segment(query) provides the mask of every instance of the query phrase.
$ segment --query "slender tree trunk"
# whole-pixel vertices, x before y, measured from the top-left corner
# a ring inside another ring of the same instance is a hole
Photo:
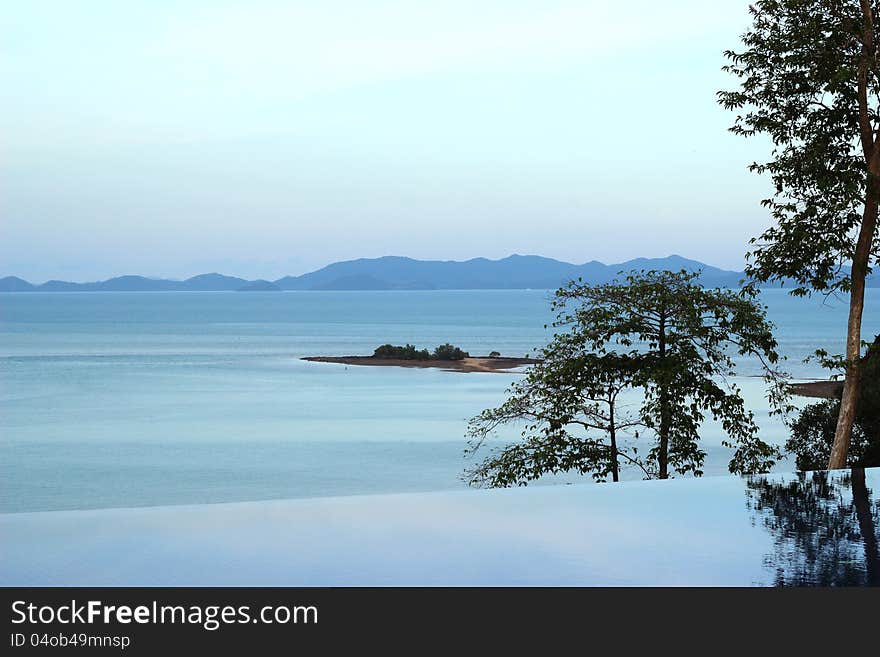
[[[666,379],[666,370],[664,361],[666,354],[665,316],[661,314],[659,321],[658,340],[658,348],[661,365],[661,378],[659,394],[660,411],[659,442],[659,452],[658,457],[659,479],[668,479],[668,450],[671,421],[669,410],[669,402],[668,383]]]
[[[609,435],[611,450],[611,458],[612,478],[613,482],[619,482],[618,450],[616,439],[616,430],[614,412],[614,401],[613,396],[609,400]]]
[[[857,93],[859,131],[863,155],[867,166],[867,184],[863,214],[852,262],[850,300],[846,347],[846,374],[834,440],[828,464],[828,469],[838,469],[846,467],[852,428],[856,415],[860,386],[861,324],[864,302],[865,281],[875,235],[878,210],[878,174],[880,170],[878,159],[878,143],[880,132],[874,130],[869,109],[868,92],[868,73],[876,54],[874,39],[874,17],[870,0],[859,0],[863,18],[862,33],[862,49],[858,64]]]
[[[866,484],[864,468],[853,468],[851,478],[851,485],[854,504],[858,520],[860,532],[864,546],[867,586],[880,586],[880,550],[878,550],[878,539],[877,530],[873,518],[871,501]]]
[[[878,207],[876,184],[873,174],[871,176],[861,226],[852,263],[850,299],[846,346],[846,374],[841,403],[833,444],[828,465],[828,469],[838,469],[846,467],[852,428],[856,413],[860,387],[861,326],[864,303],[865,282],[877,223]]]

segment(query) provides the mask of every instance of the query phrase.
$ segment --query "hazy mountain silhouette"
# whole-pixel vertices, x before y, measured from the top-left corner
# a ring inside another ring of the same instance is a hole
[[[296,277],[290,276],[275,281],[284,290],[330,289],[555,289],[565,282],[579,277],[594,283],[611,281],[621,271],[629,271],[641,268],[702,270],[705,285],[735,286],[743,276],[742,272],[727,271],[678,256],[653,259],[642,258],[614,265],[608,265],[595,261],[577,265],[539,256],[513,255],[499,260],[480,258],[463,261],[422,261],[404,257],[390,256],[373,259],[360,259],[334,263],[316,271]]]
[[[248,280],[236,277],[226,276],[216,273],[209,273],[195,276],[185,280],[182,284],[186,290],[220,291],[234,289],[239,289],[254,282]]]
[[[281,288],[274,283],[263,279],[258,279],[258,280],[247,282],[241,287],[237,288],[237,291],[244,292],[267,291],[281,291]]]
[[[498,260],[479,258],[464,261],[427,261],[395,256],[337,262],[301,276],[287,276],[275,281],[254,281],[213,273],[200,275],[181,281],[133,276],[122,276],[99,282],[77,283],[52,280],[37,286],[13,276],[0,279],[0,291],[9,292],[40,291],[158,291],[253,290],[367,290],[422,289],[554,289],[578,277],[591,284],[609,282],[623,273],[641,269],[660,269],[701,271],[700,282],[709,287],[736,287],[744,277],[744,272],[725,270],[676,255],[660,258],[639,258],[616,264],[605,264],[594,260],[579,265],[539,256],[512,255]],[[872,288],[880,285],[880,278],[873,276],[868,283]]]
[[[8,276],[0,279],[0,291],[32,291],[36,288],[32,284],[20,278],[13,276]]]

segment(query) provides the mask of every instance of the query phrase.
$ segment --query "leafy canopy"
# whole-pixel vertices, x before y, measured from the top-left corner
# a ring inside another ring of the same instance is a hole
[[[470,485],[496,487],[520,485],[548,474],[571,472],[591,476],[598,481],[606,481],[610,475],[616,479],[620,461],[638,467],[649,477],[655,474],[640,456],[636,446],[617,442],[625,436],[634,436],[643,424],[637,414],[618,404],[618,396],[632,385],[632,364],[629,358],[588,353],[568,335],[558,335],[541,352],[542,359],[530,367],[524,379],[511,386],[508,399],[499,407],[487,410],[471,420],[468,431],[470,441],[467,453],[472,454],[482,448],[486,439],[503,425],[515,423],[522,426],[522,441],[495,452],[465,474]]]
[[[850,288],[846,263],[853,261],[866,193],[876,198],[879,189],[869,174],[868,161],[874,152],[879,128],[880,69],[875,48],[866,51],[864,18],[859,0],[759,0],[750,7],[754,25],[742,37],[745,50],[724,52],[729,64],[723,69],[739,79],[739,89],[717,93],[721,106],[739,113],[730,131],[748,137],[762,134],[773,140],[771,159],[751,164],[751,171],[769,175],[775,188],[773,197],[761,201],[771,212],[776,224],[751,241],[754,246],[746,272],[756,281],[794,280],[794,294],[805,295],[814,290],[827,293]],[[864,89],[868,130],[859,126],[859,78],[864,79]],[[871,245],[871,262],[876,261],[879,249],[876,235]],[[876,13],[880,3],[866,1]]]
[[[388,344],[381,345],[374,350],[373,358],[408,360],[438,360],[445,361],[462,360],[469,357],[469,353],[464,351],[458,347],[447,343],[437,346],[431,354],[427,349],[418,350],[414,345],[410,344],[403,346],[399,346]]]
[[[699,427],[708,416],[720,423],[734,452],[728,468],[733,472],[766,472],[779,456],[778,450],[759,439],[757,426],[731,376],[735,374],[735,355],[752,354],[764,365],[770,403],[777,413],[786,409],[786,392],[780,374],[773,368],[778,359],[772,328],[752,291],[706,290],[696,283],[698,272],[642,271],[628,275],[624,281],[592,286],[577,281],[557,291],[553,306],[557,313],[552,341],[541,350],[542,362],[530,368],[524,380],[511,386],[507,402],[470,420],[468,454],[478,451],[502,424],[522,424],[522,441],[497,450],[466,475],[470,484],[496,486],[520,485],[544,475],[572,471],[605,480],[618,461],[637,467],[646,478],[665,478],[671,473],[701,475],[705,454],[699,444]],[[651,437],[648,451],[639,452],[636,439],[646,433]],[[632,390],[638,402],[621,405],[621,394]]]

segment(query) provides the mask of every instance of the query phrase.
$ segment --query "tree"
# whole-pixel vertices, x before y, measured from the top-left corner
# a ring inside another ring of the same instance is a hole
[[[853,425],[850,444],[847,456],[847,466],[860,467],[871,467],[880,466],[880,336],[877,336],[861,361],[861,393]],[[832,448],[840,406],[840,399],[831,399],[807,405],[791,425],[792,435],[786,443],[786,449],[796,455],[796,463],[799,470],[821,470],[827,465]]]
[[[560,330],[543,352],[544,362],[530,367],[526,380],[512,387],[508,402],[471,420],[469,454],[481,448],[490,434],[503,424],[525,420],[524,442],[506,447],[468,473],[472,484],[506,485],[521,484],[545,474],[565,471],[590,472],[599,480],[611,473],[615,481],[619,458],[640,468],[646,477],[665,479],[672,473],[701,475],[705,454],[699,445],[699,428],[708,413],[720,423],[728,437],[724,444],[735,449],[729,467],[732,472],[765,472],[779,456],[778,450],[759,439],[753,414],[746,409],[738,388],[727,378],[736,372],[731,352],[754,355],[764,364],[772,406],[778,411],[784,410],[786,394],[780,375],[772,367],[778,360],[771,328],[750,287],[740,292],[704,289],[696,283],[699,272],[642,271],[628,275],[625,281],[591,286],[578,281],[558,290],[552,307],[558,312],[554,327]],[[640,456],[634,446],[621,445],[615,440],[618,430],[643,428],[655,437],[650,450]],[[619,415],[618,396],[628,388],[642,394],[635,414]]]
[[[461,360],[469,357],[469,353],[462,350],[459,347],[446,343],[435,348],[435,349],[431,357],[436,360]]]
[[[388,344],[381,345],[374,350],[373,357],[383,359],[422,360],[442,360],[446,361],[455,360],[461,360],[469,357],[469,353],[462,350],[458,347],[447,343],[437,347],[433,353],[429,353],[427,349],[418,350],[414,345],[410,344],[403,346],[399,346]]]
[[[875,34],[875,20],[880,4],[877,0],[757,0],[750,8],[753,24],[742,38],[746,50],[724,52],[730,63],[723,68],[740,80],[739,90],[718,92],[721,105],[739,113],[730,131],[743,136],[768,135],[774,144],[769,161],[751,164],[750,170],[769,175],[775,187],[774,196],[761,202],[770,210],[775,224],[754,240],[747,272],[754,281],[795,281],[794,294],[849,292],[850,297],[845,356],[846,375],[828,468],[844,468],[859,396],[861,328],[865,281],[880,252],[877,225],[880,192],[880,62],[878,58],[879,35]]]
[[[485,411],[470,422],[468,432],[470,440],[467,453],[471,454],[482,448],[486,440],[500,426],[512,423],[524,423],[522,443],[507,446],[465,473],[470,485],[497,487],[521,485],[547,474],[574,471],[580,474],[590,474],[598,481],[619,481],[620,461],[640,467],[648,477],[652,475],[635,447],[621,444],[621,437],[643,425],[637,416],[618,406],[618,397],[632,384],[631,362],[624,356],[588,354],[570,334],[556,335],[552,342],[541,350],[541,359],[528,370],[525,379],[510,386],[508,400],[499,407]]]
[[[407,344],[404,346],[397,346],[389,344],[385,344],[375,348],[373,356],[375,358],[413,360],[430,360],[430,355],[426,349],[418,350],[413,344]]]

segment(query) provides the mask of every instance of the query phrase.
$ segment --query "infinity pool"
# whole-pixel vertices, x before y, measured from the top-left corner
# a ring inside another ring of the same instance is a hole
[[[0,585],[277,585],[310,586],[375,585],[879,585],[878,532],[880,525],[880,468],[829,473],[781,474],[743,478],[728,476],[650,482],[325,498],[187,506],[2,514],[0,518]]]

